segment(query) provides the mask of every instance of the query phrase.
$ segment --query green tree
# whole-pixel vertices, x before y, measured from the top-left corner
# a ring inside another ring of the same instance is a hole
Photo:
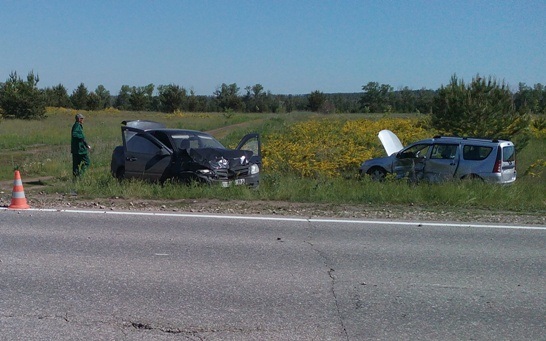
[[[393,101],[393,89],[390,85],[386,84],[381,84],[381,85],[377,82],[369,82],[368,84],[363,86],[362,89],[365,92],[362,96],[360,101],[364,111],[368,112],[377,113],[381,113],[386,112],[391,110]]]
[[[52,107],[67,108],[71,108],[71,102],[66,88],[61,84],[52,87],[44,89],[45,100],[46,102],[46,106]]]
[[[21,79],[16,72],[12,72],[6,82],[0,84],[0,107],[5,117],[9,117],[25,119],[33,119],[45,117],[45,100],[44,93],[37,88],[37,84],[40,78],[32,72],[28,73],[26,82]]]
[[[525,109],[530,111],[535,114],[545,113],[546,101],[546,87],[540,83],[535,84],[532,88],[524,83],[519,83],[518,92],[514,96],[514,102],[517,109]]]
[[[220,88],[219,88],[214,92],[214,96],[217,102],[218,107],[223,111],[233,110],[238,111],[242,110],[243,103],[239,95],[239,88],[235,82],[229,85],[223,83]]]
[[[145,111],[150,110],[151,105],[152,101],[153,92],[155,87],[153,84],[148,84],[150,85],[139,87],[132,87],[129,94],[129,98],[130,110],[137,111]]]
[[[425,113],[427,114],[432,113],[433,103],[434,105],[434,100],[437,96],[437,92],[433,90],[428,90],[424,88],[421,88],[423,89],[417,91],[416,98],[416,110],[421,113]]]
[[[333,104],[337,112],[342,113],[357,113],[361,112],[361,108],[359,103],[360,95],[356,93],[349,93],[347,94],[339,94],[329,95],[329,99]]]
[[[187,103],[187,92],[184,88],[177,85],[172,84],[170,85],[160,85],[158,88],[158,94],[160,106],[160,111],[168,113],[172,113],[177,110],[182,110]]]
[[[131,89],[129,85],[122,85],[122,86],[114,102],[114,107],[120,110],[129,110],[130,106],[129,100]]]
[[[309,94],[308,98],[308,102],[309,110],[315,112],[319,111],[325,102],[326,100],[326,96],[321,91],[317,90]]]
[[[273,104],[272,101],[272,96],[270,92],[265,92],[264,87],[260,84],[254,84],[256,85],[244,87],[247,92],[243,99],[247,112],[270,112]]]
[[[520,149],[524,147],[529,139],[528,130],[530,119],[529,113],[516,110],[513,102],[512,95],[508,87],[504,82],[500,84],[490,77],[486,80],[478,75],[468,84],[453,75],[449,84],[440,88],[438,95],[435,99],[431,121],[432,125],[443,134],[450,134],[460,136],[469,136],[489,138],[510,139],[515,141]]]
[[[415,101],[415,97],[414,91],[410,90],[407,86],[400,89],[397,93],[395,107],[396,111],[400,112],[411,113],[416,111]]]
[[[188,103],[188,110],[191,112],[195,112],[199,111],[198,108],[199,105],[197,96],[196,95],[194,89],[190,89],[190,94],[187,101]]]
[[[187,98],[187,110],[191,112],[206,112],[207,110],[208,103],[211,102],[211,96],[197,95],[195,93],[194,89],[190,89],[190,93],[188,97]]]
[[[98,97],[98,108],[100,109],[104,109],[110,107],[112,104],[111,96],[109,91],[102,85],[98,85],[98,86],[94,92]]]
[[[77,110],[87,110],[88,108],[89,94],[88,90],[84,84],[85,83],[80,83],[80,85],[75,89],[70,97],[73,108]]]
[[[90,110],[97,110],[102,109],[101,104],[101,98],[94,92],[92,92],[88,94],[87,99],[87,109]]]

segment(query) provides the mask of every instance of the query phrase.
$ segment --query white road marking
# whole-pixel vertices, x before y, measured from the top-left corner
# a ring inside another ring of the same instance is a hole
[[[108,211],[102,210],[53,209],[35,209],[32,208],[19,211],[28,211],[55,212],[64,213],[104,214],[139,216],[154,216],[199,218],[222,219],[253,220],[272,221],[312,222],[319,223],[338,223],[378,225],[402,225],[438,227],[468,227],[477,228],[512,229],[537,230],[546,230],[546,226],[536,225],[496,225],[492,224],[456,223],[405,221],[366,220],[335,219],[315,218],[272,217],[268,216],[246,216],[224,215],[177,213],[155,212]],[[8,210],[8,208],[0,208],[4,210]]]

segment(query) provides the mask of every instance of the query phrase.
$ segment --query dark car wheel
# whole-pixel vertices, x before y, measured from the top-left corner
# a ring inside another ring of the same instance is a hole
[[[124,167],[119,167],[116,171],[115,176],[117,179],[121,181],[122,180],[125,178],[125,171]]]
[[[372,180],[377,181],[384,181],[387,173],[386,170],[380,167],[374,167],[369,170],[368,170],[367,174],[371,177]]]

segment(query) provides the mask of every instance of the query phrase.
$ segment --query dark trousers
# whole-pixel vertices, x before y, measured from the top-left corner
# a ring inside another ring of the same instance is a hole
[[[83,175],[86,170],[90,165],[90,159],[88,154],[80,154],[74,153],[72,154],[73,166],[73,175],[77,177],[81,175]]]

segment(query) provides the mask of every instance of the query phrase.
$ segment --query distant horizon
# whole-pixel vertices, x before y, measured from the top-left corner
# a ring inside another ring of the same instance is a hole
[[[14,70],[23,79],[31,70],[40,77],[39,88],[46,88],[61,84],[71,93],[81,82],[92,92],[101,84],[113,94],[118,92],[123,85],[136,86],[176,84],[203,96],[209,96],[222,84],[237,84],[243,93],[246,86],[261,84],[265,91],[280,95],[305,95],[317,90],[326,93],[359,93],[368,82],[388,84],[396,90],[406,86],[413,90],[436,90],[449,83],[453,73],[468,83],[477,75],[494,78],[509,85],[513,91],[521,82],[530,86],[546,83],[546,32],[545,28],[546,2],[542,0],[510,1],[478,1],[438,2],[427,0],[381,2],[350,0],[323,2],[304,0],[209,1],[165,0],[156,2],[132,0],[80,2],[46,1],[12,1],[0,3],[0,20],[3,24],[3,33],[0,37],[0,82],[4,82]]]
[[[275,93],[269,90],[264,85],[264,92],[271,92],[272,95],[289,96],[305,96],[315,91],[319,91],[325,94],[331,95],[340,94],[359,94],[364,92],[362,88],[367,84],[362,84],[360,91],[336,92],[325,92],[318,89],[313,90],[307,93]],[[142,85],[138,85],[124,84],[121,86],[142,87],[150,84],[154,84],[154,94],[157,94],[157,87],[163,85],[169,85],[173,84],[184,88],[189,93],[190,89],[181,84],[172,83],[170,84],[158,84],[149,83]],[[111,96],[116,96],[121,89],[113,90],[109,89],[102,84],[99,84],[92,89],[83,83],[89,92],[94,92],[98,86],[102,85],[109,91]],[[407,88],[411,91],[437,91],[443,86],[447,85],[451,80],[451,76],[449,81],[435,89],[431,88],[422,88],[416,89],[409,87]],[[519,88],[519,84],[525,82],[518,82],[517,86],[513,86],[505,82],[513,93],[517,92]],[[40,78],[37,87],[40,89],[51,88],[60,84],[58,83],[53,85],[43,86],[39,85],[42,83]],[[39,73],[32,71],[30,71],[23,75],[16,71],[19,78],[25,80],[28,73],[32,72],[39,77]],[[256,84],[242,86],[238,84],[237,85],[240,89],[240,95],[244,95],[246,86],[252,86]],[[196,96],[213,96],[217,88],[209,94],[201,94],[195,93]],[[82,83],[79,83],[74,89],[70,89],[65,86],[66,90],[69,95]],[[528,86],[532,87],[538,84],[546,86],[546,83],[537,82],[539,83],[530,84],[524,83]],[[458,78],[468,84],[478,75],[475,75],[469,80]],[[402,86],[398,88],[393,88],[393,92],[402,91],[405,86]],[[495,77],[491,77],[493,79],[502,84],[503,80],[496,79]],[[480,77],[490,78],[487,76],[479,74]],[[376,83],[390,85],[381,82]],[[4,83],[6,81],[0,81],[0,83]],[[9,78],[9,74],[6,78]]]

